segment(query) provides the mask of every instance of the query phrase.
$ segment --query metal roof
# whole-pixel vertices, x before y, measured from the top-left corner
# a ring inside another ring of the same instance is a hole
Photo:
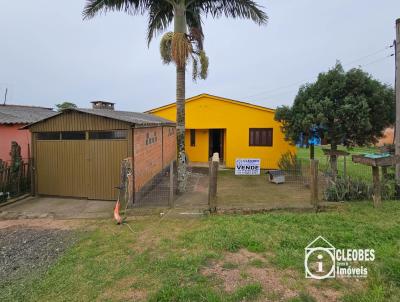
[[[33,106],[11,105],[5,104],[7,105],[0,105],[0,124],[27,124],[36,122],[42,119],[50,117],[56,114],[51,108],[37,107]]]
[[[104,109],[95,109],[73,108],[68,108],[54,115],[35,122],[21,128],[28,128],[35,124],[42,122],[51,118],[62,114],[66,112],[79,112],[94,115],[121,121],[134,125],[144,126],[159,125],[175,125],[175,122],[160,117],[145,113],[141,113],[125,111],[119,111]]]
[[[174,122],[160,117],[145,113],[141,113],[125,111],[121,111],[102,109],[89,109],[76,108],[72,109],[67,110],[77,111],[104,117],[122,121],[133,124],[146,125],[151,125],[158,124],[160,125],[165,124],[169,124],[174,125]]]

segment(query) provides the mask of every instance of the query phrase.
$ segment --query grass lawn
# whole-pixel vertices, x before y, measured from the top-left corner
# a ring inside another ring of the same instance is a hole
[[[350,156],[348,156],[346,161],[347,167],[347,174],[348,176],[368,181],[372,181],[372,172],[370,167],[364,165],[353,163]],[[327,157],[323,153],[322,148],[326,148],[328,149],[331,147],[328,145],[326,146],[315,146],[315,159],[319,160],[319,166],[321,171],[327,170],[329,166],[329,162],[327,161]],[[344,146],[339,146],[338,149],[341,150],[346,151],[352,154],[356,154],[371,153],[377,152],[377,149],[374,147],[355,147],[347,150]],[[297,147],[297,157],[302,160],[309,159],[309,149],[307,148]],[[344,161],[344,157],[340,156],[338,159],[338,170],[341,175],[343,173]]]
[[[138,218],[129,222],[134,232],[126,226],[115,226],[111,220],[89,222],[82,232],[80,241],[67,251],[65,255],[42,276],[28,277],[24,282],[0,289],[0,301],[230,301],[348,301],[400,301],[400,202],[385,202],[382,209],[373,209],[371,202],[346,203],[335,212],[303,213],[278,212],[244,216],[214,216],[198,219],[184,219],[176,220],[156,217]],[[372,248],[376,250],[376,260],[366,265],[370,271],[368,277],[362,280],[350,279],[311,280],[304,277],[304,247],[319,235],[323,235],[338,248]]]

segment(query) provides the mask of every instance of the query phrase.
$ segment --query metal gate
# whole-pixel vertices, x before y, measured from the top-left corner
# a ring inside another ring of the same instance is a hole
[[[38,194],[46,195],[76,197],[94,199],[115,200],[117,196],[117,191],[114,187],[119,185],[120,161],[128,155],[128,145],[127,140],[61,140],[59,141],[37,141],[36,146],[36,162],[37,190]]]

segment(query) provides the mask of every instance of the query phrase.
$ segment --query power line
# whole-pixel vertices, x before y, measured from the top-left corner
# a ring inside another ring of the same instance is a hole
[[[384,57],[373,61],[362,65],[358,65],[357,68],[362,68],[367,66],[372,65],[387,59],[394,56],[394,53],[393,53]],[[288,92],[292,90],[286,90],[276,93],[274,93],[266,95],[263,95],[263,99],[260,99],[260,101],[266,100],[266,98],[270,98],[268,97],[279,95]],[[319,76],[315,76],[313,79],[317,78]],[[302,83],[304,83],[303,81]]]
[[[355,62],[357,62],[369,57],[373,56],[377,54],[387,50],[388,49],[389,49],[394,46],[393,45],[389,45],[384,48],[372,53],[359,58],[348,62],[343,65],[349,65]]]
[[[300,84],[306,82],[310,80],[310,78],[302,80],[301,80],[288,85],[282,86],[271,90],[267,90],[256,94],[250,95],[248,95],[241,98],[248,98],[256,96],[263,95],[266,93],[268,93],[281,90],[287,88]],[[315,78],[314,76],[313,80]]]
[[[257,96],[268,94],[272,92],[278,91],[283,89],[288,88],[299,85],[300,84],[308,82],[315,79],[318,76],[314,76],[314,77],[302,80],[297,81],[287,85],[279,87],[269,90],[265,90],[258,93],[241,97],[242,98],[251,98]],[[392,44],[385,47],[371,53],[363,56],[351,61],[344,64],[343,65],[343,66],[347,66],[355,62],[360,61],[366,58],[370,57],[387,50],[393,47],[393,44]],[[372,62],[362,66],[367,66],[372,64],[376,62]],[[377,62],[381,60],[388,58],[386,57],[381,59],[377,60]],[[391,56],[393,55],[389,55],[389,57]]]
[[[368,63],[367,64],[359,65],[359,68],[365,67],[376,63],[382,61],[386,59],[394,56],[394,53],[393,53],[391,54],[390,54],[384,57]]]

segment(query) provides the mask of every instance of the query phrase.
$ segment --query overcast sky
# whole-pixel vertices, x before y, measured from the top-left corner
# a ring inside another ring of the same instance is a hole
[[[88,21],[82,21],[81,13],[85,0],[22,0],[18,1],[0,0],[0,97],[2,101],[5,88],[9,88],[8,103],[49,106],[65,101],[73,102],[82,107],[89,107],[89,102],[100,99],[115,102],[119,110],[142,111],[175,101],[175,67],[162,65],[159,53],[159,36],[147,49],[146,38],[146,17],[128,16],[122,13],[110,13]],[[346,69],[360,65],[376,78],[388,84],[394,84],[394,57],[387,57],[395,51],[389,47],[395,36],[395,20],[400,17],[400,0],[259,0],[270,18],[269,25],[260,27],[248,20],[217,19],[205,19],[205,48],[210,60],[208,80],[193,83],[188,75],[186,93],[187,97],[205,93],[246,101],[273,108],[280,105],[292,103],[300,84],[313,81],[319,72],[328,70],[339,58]]]

